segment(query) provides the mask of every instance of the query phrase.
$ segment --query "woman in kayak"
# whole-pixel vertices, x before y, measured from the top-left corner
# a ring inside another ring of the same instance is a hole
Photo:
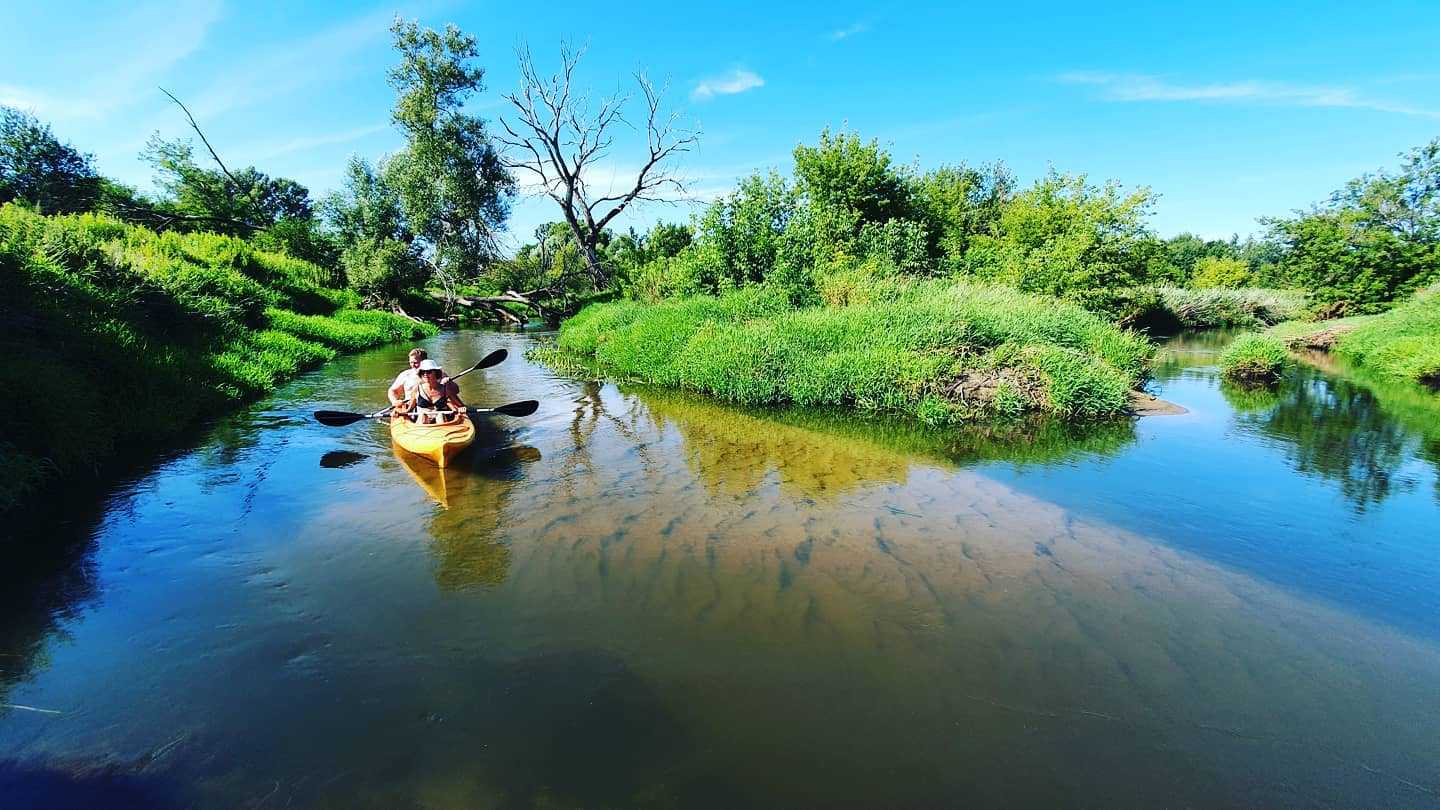
[[[442,368],[434,360],[426,359],[421,361],[417,368],[420,383],[413,391],[413,397],[404,401],[396,409],[396,413],[405,415],[422,424],[442,424],[456,421],[464,412],[465,406],[459,395],[458,385],[444,377]]]

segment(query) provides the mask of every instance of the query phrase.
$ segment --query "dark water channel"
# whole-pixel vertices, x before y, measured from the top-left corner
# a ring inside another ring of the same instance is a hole
[[[67,493],[35,506],[0,575],[0,806],[322,807],[955,806],[965,803],[1106,806],[1435,806],[1440,798],[1440,409],[1418,392],[1358,384],[1336,370],[1299,369],[1273,394],[1235,391],[1219,384],[1213,358],[1225,335],[1183,336],[1168,343],[1153,389],[1190,412],[1083,428],[1015,424],[946,434],[814,413],[745,411],[676,395],[561,379],[522,358],[531,337],[470,332],[433,339],[432,353],[459,368],[504,345],[512,359],[464,386],[475,405],[540,398],[538,415],[489,425],[462,466],[443,472],[397,453],[380,425],[325,429],[306,418],[312,409],[372,410],[403,360],[404,346],[338,361],[217,425],[200,444],[103,493]]]

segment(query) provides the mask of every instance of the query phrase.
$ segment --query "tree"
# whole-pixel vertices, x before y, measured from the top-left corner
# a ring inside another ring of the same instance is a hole
[[[646,153],[633,181],[618,192],[592,190],[589,183],[598,163],[608,157],[615,124],[628,124],[622,115],[629,97],[619,95],[607,97],[593,111],[585,94],[577,94],[573,85],[574,71],[583,53],[561,46],[561,72],[545,79],[536,71],[529,50],[522,48],[519,54],[520,88],[504,97],[514,109],[514,120],[500,119],[507,135],[500,139],[507,150],[507,165],[533,178],[543,192],[558,204],[597,290],[610,288],[613,278],[598,246],[607,226],[629,206],[638,201],[666,201],[665,192],[684,193],[684,187],[669,164],[676,155],[688,151],[699,135],[677,129],[678,115],[661,113],[661,95],[641,72],[634,74],[644,102]]]
[[[1406,153],[1398,173],[1382,171],[1357,178],[1331,196],[1327,203],[1293,217],[1262,220],[1270,227],[1271,237],[1286,248],[1278,268],[1283,280],[1307,289],[1321,314],[1348,314],[1372,312],[1385,308],[1388,303],[1440,278],[1440,138]]]
[[[1193,275],[1190,280],[1191,286],[1197,288],[1239,288],[1249,286],[1255,281],[1247,262],[1240,258],[1228,257],[1203,256],[1195,262]]]
[[[99,198],[102,180],[91,165],[91,156],[59,141],[53,134],[49,126],[40,122],[33,116],[8,107],[0,106],[0,203],[18,200],[27,202],[44,214],[71,213],[91,210]]]
[[[449,25],[442,34],[399,19],[391,29],[401,61],[388,76],[398,96],[391,118],[406,137],[406,146],[382,165],[385,184],[395,192],[407,229],[414,237],[448,302],[455,298],[457,284],[480,271],[497,257],[496,236],[508,215],[515,184],[490,139],[483,120],[462,111],[467,98],[483,89],[484,70],[470,64],[479,55],[474,38]]]
[[[797,192],[808,200],[811,205],[844,212],[856,234],[865,223],[879,223],[894,219],[912,218],[913,212],[909,174],[892,166],[889,154],[878,146],[878,141],[862,142],[858,134],[843,132],[832,136],[827,129],[821,132],[818,146],[798,145],[793,151]]]
[[[925,223],[933,241],[932,254],[943,259],[950,269],[957,269],[975,236],[993,231],[1005,204],[1014,194],[1015,178],[1001,163],[975,167],[963,165],[943,166],[925,174],[913,183],[911,194],[920,219]]]

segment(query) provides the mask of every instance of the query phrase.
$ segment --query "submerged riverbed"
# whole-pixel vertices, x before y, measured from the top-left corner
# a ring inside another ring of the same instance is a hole
[[[462,466],[442,472],[394,451],[382,425],[324,428],[307,418],[312,409],[373,410],[403,360],[404,346],[339,360],[214,427],[197,446],[104,493],[77,493],[35,507],[34,542],[0,574],[0,792],[28,803],[242,806],[952,806],[961,804],[1425,806],[1440,803],[1440,426],[1426,401],[1303,368],[1270,395],[1223,388],[1213,363],[1226,335],[1181,336],[1166,345],[1152,390],[1189,413],[1078,428],[1028,423],[947,433],[810,412],[745,410],[676,394],[567,380],[523,359],[532,337],[464,331],[425,344],[454,369],[505,346],[512,359],[463,383],[471,405],[540,398],[535,417],[491,423]]]

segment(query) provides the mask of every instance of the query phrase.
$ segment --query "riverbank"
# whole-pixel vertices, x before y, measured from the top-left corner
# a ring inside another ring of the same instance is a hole
[[[9,393],[11,406],[0,440],[0,514],[54,479],[99,469],[131,445],[155,445],[216,414],[269,392],[286,379],[346,352],[435,334],[437,328],[388,313],[359,310],[355,293],[326,287],[327,272],[309,262],[259,250],[242,239],[203,233],[158,233],[99,215],[47,217],[11,204],[0,208],[0,283],[7,293],[0,301],[0,388]]]
[[[1432,287],[1387,312],[1312,323],[1296,322],[1279,324],[1265,333],[1270,339],[1283,342],[1291,349],[1309,349],[1329,351],[1345,361],[1372,374],[1394,381],[1417,383],[1435,389],[1440,388],[1440,288]]]
[[[758,286],[718,296],[697,296],[651,304],[627,301],[591,306],[563,324],[553,349],[539,350],[536,356],[555,367],[584,367],[600,375],[695,391],[737,403],[836,406],[909,415],[931,424],[951,424],[988,416],[1046,413],[1068,418],[1110,417],[1126,413],[1130,392],[1144,381],[1154,349],[1143,337],[1117,327],[1075,305],[1006,288],[936,281],[899,285],[846,298],[831,306],[793,307],[782,291]]]

